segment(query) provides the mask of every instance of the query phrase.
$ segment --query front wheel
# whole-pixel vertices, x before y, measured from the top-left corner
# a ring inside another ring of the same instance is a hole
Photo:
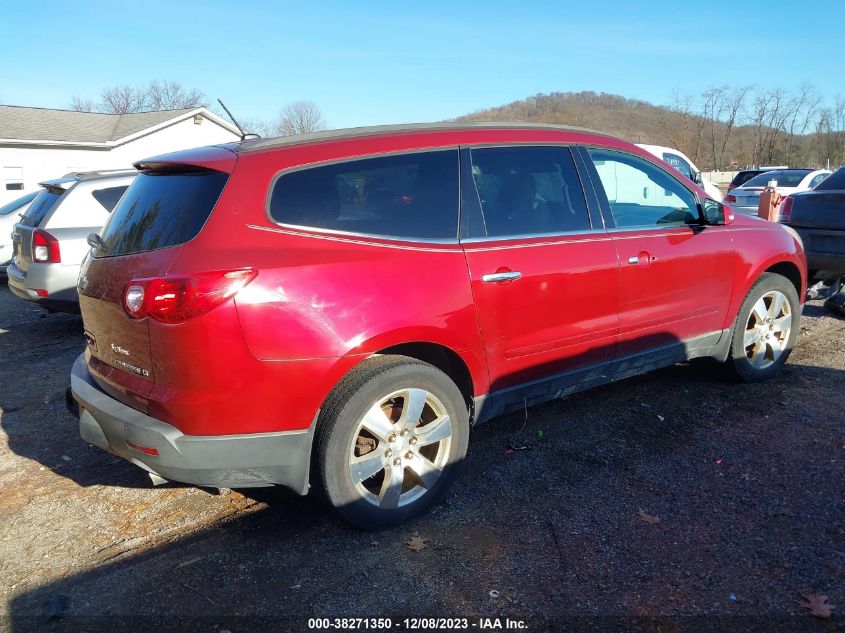
[[[362,362],[335,388],[321,412],[317,451],[317,466],[324,495],[332,506],[350,523],[366,529],[377,529],[402,523],[428,510],[445,492],[454,474],[455,467],[466,455],[469,431],[469,414],[465,399],[451,379],[433,366],[403,356],[377,356]]]
[[[733,330],[730,355],[728,361],[737,377],[744,382],[755,382],[767,379],[779,372],[789,356],[800,328],[800,306],[797,293],[791,282],[783,276],[771,273],[764,273],[751,288],[740,309]]]

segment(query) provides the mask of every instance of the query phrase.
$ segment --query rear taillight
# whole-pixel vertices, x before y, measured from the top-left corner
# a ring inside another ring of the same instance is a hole
[[[736,201],[736,196],[732,194],[728,194],[724,196],[724,198],[723,202],[728,203],[735,203]]]
[[[778,211],[777,221],[783,223],[789,223],[791,219],[791,214],[793,203],[793,197],[787,197],[782,200],[779,206]]]
[[[57,239],[49,233],[41,229],[36,229],[32,234],[32,248],[31,250],[33,262],[42,263],[61,263],[61,257],[59,243]]]
[[[163,323],[179,323],[206,313],[229,299],[256,277],[257,271],[253,269],[241,269],[232,271],[219,271],[197,274],[192,276],[174,275],[157,278],[149,278],[132,280],[125,286],[123,301],[124,309],[130,317],[140,319],[148,316]]]

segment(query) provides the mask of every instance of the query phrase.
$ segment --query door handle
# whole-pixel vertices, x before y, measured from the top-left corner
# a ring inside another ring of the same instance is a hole
[[[651,262],[654,262],[657,258],[644,251],[636,256],[632,256],[628,258],[628,263],[632,265],[643,264],[647,264]]]
[[[522,272],[512,271],[507,271],[505,272],[500,272],[484,274],[482,277],[482,282],[493,282],[514,281],[522,277]]]

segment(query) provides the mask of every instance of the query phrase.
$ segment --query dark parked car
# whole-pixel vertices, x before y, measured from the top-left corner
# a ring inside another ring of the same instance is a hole
[[[471,426],[506,412],[692,358],[714,357],[745,382],[766,379],[781,370],[799,331],[807,265],[796,233],[781,225],[733,213],[659,159],[626,141],[604,134],[553,126],[437,124],[325,132],[197,149],[140,161],[138,176],[114,210],[83,265],[78,283],[87,347],[71,369],[71,408],[78,409],[82,438],[163,478],[216,487],[284,485],[303,495],[314,484],[347,520],[367,528],[394,525],[421,513],[440,498],[467,450]]]
[[[727,187],[727,192],[730,192],[731,190],[741,186],[747,182],[752,178],[762,173],[778,169],[785,169],[782,167],[760,167],[762,168],[742,170],[737,173]]]
[[[845,275],[845,166],[841,168],[825,179],[812,190],[796,193],[787,197],[781,205],[779,211],[779,221],[793,228],[801,236],[808,260],[809,278],[817,280],[829,279]]]

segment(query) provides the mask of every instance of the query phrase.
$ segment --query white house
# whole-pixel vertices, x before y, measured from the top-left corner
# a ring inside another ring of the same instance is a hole
[[[37,188],[39,182],[59,177],[70,172],[131,167],[134,162],[144,158],[188,148],[237,141],[241,137],[235,126],[205,108],[197,108],[118,115],[38,108],[0,105],[0,205]]]

